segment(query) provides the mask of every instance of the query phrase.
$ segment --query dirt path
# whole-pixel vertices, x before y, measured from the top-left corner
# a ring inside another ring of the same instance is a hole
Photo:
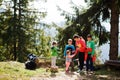
[[[78,73],[74,72],[73,73],[65,74],[65,72],[59,72],[59,73],[47,75],[46,73],[47,76],[44,76],[40,75],[42,76],[33,77],[29,80],[89,80],[87,79],[86,79]]]

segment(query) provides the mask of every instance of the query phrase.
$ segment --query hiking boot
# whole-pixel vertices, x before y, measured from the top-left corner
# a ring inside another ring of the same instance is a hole
[[[90,70],[90,74],[93,74],[95,72],[91,71]]]
[[[81,73],[83,71],[79,69],[77,72],[77,73]]]

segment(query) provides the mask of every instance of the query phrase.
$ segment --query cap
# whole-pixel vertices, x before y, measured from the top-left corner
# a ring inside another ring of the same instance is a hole
[[[72,41],[72,39],[68,39],[68,41]]]
[[[79,38],[79,35],[78,34],[74,34],[73,38]]]

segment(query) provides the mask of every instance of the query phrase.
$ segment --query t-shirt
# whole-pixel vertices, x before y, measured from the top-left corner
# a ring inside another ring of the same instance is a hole
[[[76,55],[74,54],[70,55],[66,55],[66,62],[72,62],[72,58]]]
[[[66,51],[69,50],[72,52],[76,50],[75,49],[74,45],[66,45],[64,51],[64,56],[66,56]]]
[[[90,54],[94,55],[95,49],[95,43],[92,41],[87,41],[87,47],[92,49],[92,51],[90,52],[87,53]]]
[[[77,49],[75,50],[79,50],[81,52],[85,52],[86,45],[84,40],[81,39],[77,41],[76,41],[75,45],[76,43],[76,47]]]
[[[58,56],[58,48],[56,47],[52,47],[51,50],[51,55],[54,56]]]

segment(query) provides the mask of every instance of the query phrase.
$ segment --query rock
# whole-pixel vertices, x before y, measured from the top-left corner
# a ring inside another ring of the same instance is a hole
[[[57,73],[58,71],[58,67],[51,67],[50,69],[51,73]]]

